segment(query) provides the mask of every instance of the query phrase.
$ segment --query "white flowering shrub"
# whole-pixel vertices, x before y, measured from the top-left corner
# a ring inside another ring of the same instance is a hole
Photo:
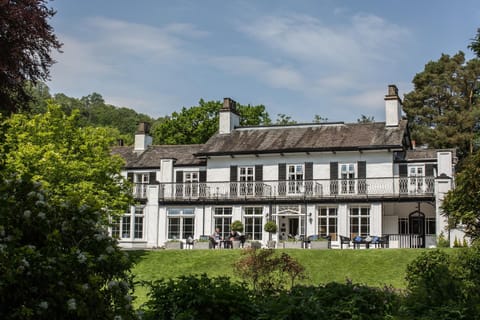
[[[79,207],[65,202],[60,205],[50,203],[48,195],[43,192],[40,184],[31,182],[23,176],[23,182],[16,178],[6,179],[0,177],[0,319],[130,319],[134,317],[132,306],[132,276],[129,271],[132,263],[126,254],[119,249],[115,240],[109,237],[100,212],[85,206]]]

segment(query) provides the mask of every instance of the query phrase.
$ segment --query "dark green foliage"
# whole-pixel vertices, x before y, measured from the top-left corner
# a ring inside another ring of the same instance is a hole
[[[239,232],[243,232],[244,228],[244,227],[243,223],[239,220],[234,220],[236,221],[233,221],[231,226],[231,230]]]
[[[99,212],[87,206],[77,207],[67,202],[59,205],[50,202],[48,195],[43,192],[39,183],[32,183],[25,175],[21,181],[14,176],[0,181],[0,319],[114,319],[116,315],[126,319],[133,318],[132,301],[132,277],[129,272],[132,265],[128,256],[117,247],[116,241],[109,237],[106,228],[101,222],[102,216]]]
[[[443,54],[438,61],[431,61],[426,64],[424,70],[416,75],[413,80],[414,90],[405,95],[403,107],[407,115],[411,127],[412,137],[419,144],[427,144],[432,148],[457,148],[460,160],[474,152],[476,146],[475,142],[479,132],[480,106],[479,101],[480,79],[480,59],[473,59],[466,62],[464,52],[460,52],[452,56]]]
[[[159,280],[149,284],[150,289],[149,300],[145,305],[143,311],[145,319],[159,320],[168,319],[192,319],[200,320],[241,319],[245,320],[252,319],[256,319],[257,310],[250,291],[245,284],[231,282],[227,277],[209,278],[204,274],[200,276],[184,276],[174,280]]]
[[[296,286],[292,288],[289,292],[285,291],[281,292],[278,296],[265,298],[258,319],[285,319],[283,320],[314,319],[338,320],[359,319],[371,320],[378,319],[391,319],[391,316],[395,314],[398,308],[399,300],[398,295],[390,288],[376,288],[350,283],[342,284],[333,282],[325,285],[316,287]]]
[[[219,111],[223,105],[220,101],[205,101],[201,99],[198,106],[193,106],[189,108],[183,107],[181,111],[172,113],[170,116],[153,124],[152,128],[153,144],[200,144],[204,143],[213,135],[218,131],[219,121]],[[240,126],[249,126],[265,124],[269,124],[271,121],[268,114],[265,110],[265,106],[261,105],[254,106],[237,104],[236,109],[240,116]]]
[[[265,231],[271,233],[276,233],[278,228],[277,229],[277,224],[272,220],[270,220],[265,224],[264,229]]]
[[[28,90],[24,90],[27,81],[37,82],[49,79],[49,69],[54,62],[50,51],[59,51],[61,45],[48,22],[55,14],[55,11],[47,6],[47,0],[18,0],[14,1],[0,1],[0,113],[8,114],[28,107],[28,103],[31,99]]]
[[[234,269],[244,280],[249,281],[252,286],[254,291],[269,292],[277,292],[283,290],[289,285],[292,287],[297,279],[301,279],[304,277],[305,269],[296,259],[283,252],[281,255],[271,249],[265,249],[248,248],[242,252],[242,256],[234,265]]]
[[[468,48],[474,52],[479,59],[480,57],[480,28],[478,28],[477,31],[476,35],[472,40],[471,38],[472,42],[468,45]]]
[[[471,248],[457,249],[456,254],[448,255],[443,251],[437,250],[426,252],[420,256],[408,266],[406,278],[408,282],[407,289],[407,294],[403,303],[402,312],[406,318],[425,319],[480,319],[480,249],[477,245]]]
[[[476,178],[480,176],[480,151],[478,151],[465,159],[463,165],[461,172],[457,173],[456,180],[456,186],[454,190],[449,191],[444,200],[442,207],[449,219],[450,227],[454,227],[461,222],[464,227],[465,232],[473,241],[477,241],[480,237],[480,179]]]

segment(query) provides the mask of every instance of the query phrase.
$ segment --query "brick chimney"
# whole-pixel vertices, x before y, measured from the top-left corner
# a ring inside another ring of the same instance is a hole
[[[402,102],[398,94],[398,88],[392,84],[388,86],[388,93],[385,97],[385,102],[386,122],[386,126],[398,126],[400,121],[402,118]]]
[[[231,133],[235,127],[238,127],[240,122],[240,118],[236,110],[236,103],[233,99],[229,98],[224,98],[223,106],[219,113],[219,133],[224,134]]]
[[[134,152],[139,153],[141,153],[147,149],[152,143],[152,138],[149,134],[149,131],[150,127],[148,123],[144,122],[140,122],[137,129],[135,136]]]

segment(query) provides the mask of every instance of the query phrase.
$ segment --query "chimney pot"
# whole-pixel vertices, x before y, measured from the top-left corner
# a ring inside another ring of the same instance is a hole
[[[137,133],[140,134],[147,134],[149,133],[150,125],[146,122],[141,122],[138,124]]]
[[[392,84],[388,86],[388,96],[398,96],[398,87],[397,89],[396,85]]]

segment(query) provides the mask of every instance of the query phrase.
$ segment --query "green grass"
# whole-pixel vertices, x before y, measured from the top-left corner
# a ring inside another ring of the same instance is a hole
[[[427,249],[389,249],[367,250],[310,250],[289,249],[277,251],[285,251],[305,266],[308,278],[302,283],[316,285],[333,281],[343,282],[348,278],[354,282],[375,286],[391,285],[396,288],[404,288],[406,284],[404,279],[406,267],[412,260]],[[137,281],[175,278],[182,275],[198,274],[207,273],[210,277],[227,276],[233,279],[240,279],[234,272],[232,264],[239,259],[242,250],[159,250],[157,251],[134,251],[130,253],[137,262],[133,270]],[[137,298],[137,306],[146,301],[146,289],[138,286],[135,291]]]

